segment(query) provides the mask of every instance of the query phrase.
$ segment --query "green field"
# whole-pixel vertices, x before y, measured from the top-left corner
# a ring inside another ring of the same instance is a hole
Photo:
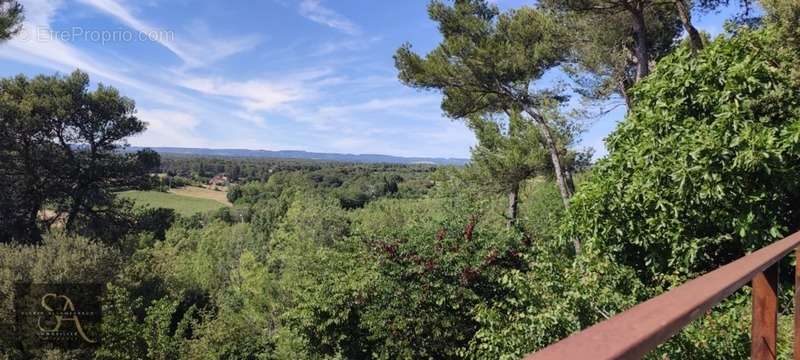
[[[118,194],[125,198],[132,200],[138,205],[145,205],[155,207],[171,208],[181,215],[189,216],[196,213],[219,209],[227,205],[214,200],[179,195],[155,191],[126,191]]]

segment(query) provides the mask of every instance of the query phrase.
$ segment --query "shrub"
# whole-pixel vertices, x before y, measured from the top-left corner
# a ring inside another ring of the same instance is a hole
[[[635,269],[646,284],[668,287],[729,262],[800,227],[800,184],[797,180],[800,175],[800,95],[787,70],[798,65],[797,59],[781,49],[781,40],[772,29],[754,31],[743,29],[732,38],[719,38],[695,58],[688,49],[680,49],[660,62],[653,73],[634,90],[635,105],[626,119],[607,139],[609,155],[600,161],[573,201],[568,234],[583,239],[587,252],[600,254]]]

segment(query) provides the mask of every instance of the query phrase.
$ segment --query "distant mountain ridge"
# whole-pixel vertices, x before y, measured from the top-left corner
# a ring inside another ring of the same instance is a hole
[[[300,150],[274,150],[224,149],[194,148],[166,147],[149,147],[160,154],[171,154],[205,156],[239,157],[314,160],[365,163],[417,164],[454,165],[460,166],[468,163],[470,159],[456,158],[406,157],[376,154],[353,154],[308,152]],[[136,151],[145,147],[130,146],[127,151]]]

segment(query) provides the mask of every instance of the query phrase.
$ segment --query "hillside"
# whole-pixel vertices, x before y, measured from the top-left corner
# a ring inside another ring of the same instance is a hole
[[[280,150],[276,151],[268,150],[228,149],[190,148],[168,147],[154,147],[152,149],[161,154],[178,154],[185,155],[243,157],[266,158],[301,159],[363,163],[421,164],[450,165],[454,165],[459,166],[464,165],[470,160],[461,158],[438,158],[416,157],[405,157],[376,154],[354,154],[324,153],[310,152],[298,150]],[[138,151],[144,147],[128,147],[128,151]]]

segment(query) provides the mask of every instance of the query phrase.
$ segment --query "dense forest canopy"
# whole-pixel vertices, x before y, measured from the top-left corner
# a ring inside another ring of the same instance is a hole
[[[426,55],[413,52],[411,43],[399,47],[394,58],[400,80],[410,86],[441,93],[444,114],[468,125],[478,138],[468,166],[365,164],[275,159],[160,155],[152,151],[126,152],[126,140],[148,126],[137,118],[135,103],[110,86],[91,88],[86,73],[0,79],[0,349],[2,358],[161,359],[495,359],[514,359],[541,348],[800,229],[800,4],[793,0],[762,0],[762,18],[729,22],[725,33],[713,39],[695,29],[696,19],[727,1],[555,0],[507,11],[481,0],[433,1],[427,10],[442,34],[441,43]],[[90,329],[103,339],[98,348],[77,350],[33,348],[13,334],[15,283],[102,283],[102,322]],[[646,357],[654,359],[736,359],[749,357],[749,287],[745,287]],[[571,76],[573,92],[592,102],[620,95],[630,108],[607,141],[609,154],[592,165],[590,152],[574,148],[581,129],[567,105],[566,89],[540,87],[543,74],[554,68]],[[119,195],[124,191],[175,192],[184,187],[225,194],[230,204],[186,217],[173,209],[137,203]],[[780,327],[791,327],[793,267],[782,265]],[[14,35],[23,12],[15,1],[0,1],[0,34]],[[777,355],[790,356],[791,343],[781,338]]]

